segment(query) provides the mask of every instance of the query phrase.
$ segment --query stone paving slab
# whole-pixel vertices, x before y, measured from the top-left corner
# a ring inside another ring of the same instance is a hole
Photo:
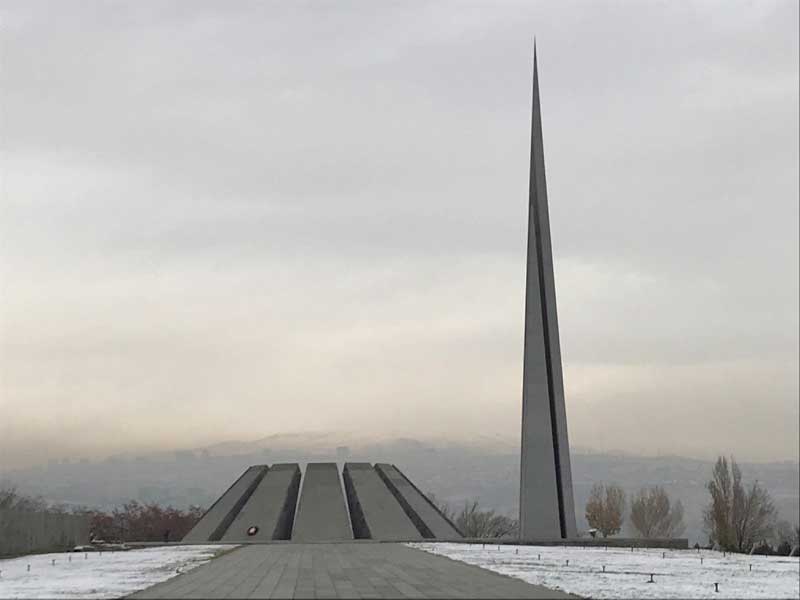
[[[342,542],[323,544],[272,544],[243,546],[187,573],[132,595],[136,599],[162,598],[400,598],[575,598],[570,595],[538,586],[460,562],[395,543],[363,544]]]

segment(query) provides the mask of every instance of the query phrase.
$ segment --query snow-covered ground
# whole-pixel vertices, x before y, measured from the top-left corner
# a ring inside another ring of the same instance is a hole
[[[92,599],[107,598],[119,598],[160,582],[205,563],[219,553],[235,546],[172,546],[113,552],[67,553],[32,555],[10,559],[0,560],[0,598],[46,598],[57,599],[80,598]]]
[[[640,549],[553,547],[420,543],[410,546],[479,566],[533,583],[591,598],[800,598],[800,563],[799,558],[735,555],[709,551]],[[0,560],[0,598],[118,598],[155,584],[207,562],[217,553],[230,549],[235,546],[174,546],[117,552],[32,555],[13,559]],[[719,583],[719,593],[715,592],[714,583]],[[655,583],[648,583],[651,572]]]
[[[428,543],[410,544],[410,546],[482,567],[536,584],[590,598],[795,598],[800,598],[800,563],[798,558],[739,555],[711,551],[643,549],[596,548],[495,545]],[[719,583],[719,592],[715,592],[715,583]],[[652,573],[654,583],[648,583]]]

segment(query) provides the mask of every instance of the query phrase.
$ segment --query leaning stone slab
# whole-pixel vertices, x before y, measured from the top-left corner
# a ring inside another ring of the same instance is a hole
[[[421,540],[422,536],[390,490],[369,463],[345,463],[343,477],[355,538],[370,539],[385,541]]]
[[[301,477],[300,467],[295,463],[272,465],[221,538],[222,542],[285,540],[290,540]]]
[[[308,463],[303,480],[301,494],[291,538],[294,541],[307,542],[353,540],[353,535],[336,463]]]
[[[380,463],[375,465],[375,471],[379,475],[410,519],[425,538],[450,539],[457,539],[463,537],[450,521],[444,517],[437,507],[411,483],[400,470],[393,465]]]
[[[242,508],[267,472],[269,468],[265,465],[256,465],[248,468],[236,481],[209,509],[183,539],[184,542],[192,542],[219,541],[240,510]]]

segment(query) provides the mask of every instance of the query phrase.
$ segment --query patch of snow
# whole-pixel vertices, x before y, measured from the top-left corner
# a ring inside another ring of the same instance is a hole
[[[236,547],[231,545],[215,546],[190,545],[146,548],[119,552],[62,553],[31,555],[9,559],[0,560],[0,598],[100,599],[107,598],[119,598],[161,582],[205,563],[221,552]]]
[[[414,543],[409,546],[521,579],[532,584],[540,585],[585,597],[626,599],[645,598],[717,599],[722,598],[800,598],[800,558],[755,556],[700,550],[633,549],[594,547],[530,546],[439,543]],[[719,584],[719,592],[715,592],[715,583]],[[649,583],[651,573],[654,583]]]

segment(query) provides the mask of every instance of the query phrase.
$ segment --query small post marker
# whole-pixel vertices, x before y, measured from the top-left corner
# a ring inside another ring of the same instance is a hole
[[[518,554],[519,550],[518,548],[516,549],[515,550],[515,554]]]
[[[749,564],[749,571],[752,571],[752,564]]]
[[[566,566],[569,566],[569,559],[566,559]]]
[[[541,560],[541,555],[539,552],[538,556],[538,560]]]
[[[88,559],[88,552],[86,552],[85,555],[85,559]]]
[[[715,592],[719,592],[719,587],[718,589],[719,583],[714,582],[716,583],[714,583],[715,587]]]
[[[500,550],[500,546],[498,544],[497,548],[498,552]]]
[[[55,564],[55,559],[52,559],[51,561],[51,565],[54,566]]]
[[[630,551],[633,552],[633,546],[631,546]]]
[[[666,558],[665,557],[665,552],[662,552],[662,559]]]
[[[654,574],[651,573],[650,576],[650,581],[649,579],[648,583],[654,583]]]
[[[27,571],[30,572],[30,564],[28,564],[27,567]]]
[[[602,567],[602,572],[605,573],[606,571],[606,567],[604,564]]]
[[[702,556],[700,559],[701,563],[702,566],[704,560]]]

